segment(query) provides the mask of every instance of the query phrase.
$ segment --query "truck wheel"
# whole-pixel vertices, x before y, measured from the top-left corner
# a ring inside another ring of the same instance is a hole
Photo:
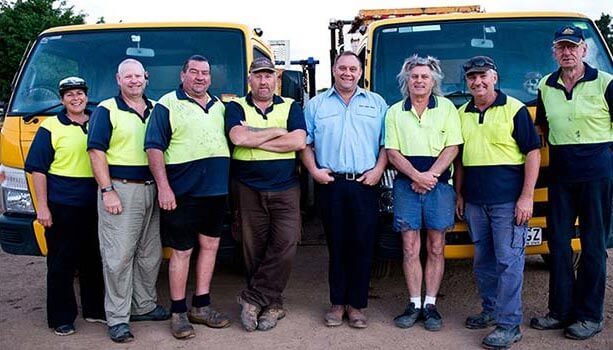
[[[572,258],[573,270],[576,271],[578,267],[581,254],[581,252],[573,252],[572,254]],[[548,268],[549,269],[550,269],[551,263],[551,256],[548,254],[541,254],[541,257]]]

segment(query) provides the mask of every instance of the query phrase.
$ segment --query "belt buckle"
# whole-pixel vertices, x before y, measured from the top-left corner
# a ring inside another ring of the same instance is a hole
[[[354,181],[356,178],[356,174],[354,173],[346,173],[345,175],[345,179],[350,181]]]

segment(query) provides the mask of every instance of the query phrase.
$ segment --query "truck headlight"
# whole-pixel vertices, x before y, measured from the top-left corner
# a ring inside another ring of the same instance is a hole
[[[1,193],[2,197],[3,211],[15,213],[19,213],[34,214],[35,212],[27,184],[25,172],[24,170],[3,166],[4,178],[0,186]]]

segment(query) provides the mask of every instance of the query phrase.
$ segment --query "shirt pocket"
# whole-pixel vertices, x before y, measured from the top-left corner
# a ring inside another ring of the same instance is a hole
[[[359,106],[355,108],[355,113],[357,116],[371,118],[376,118],[377,116],[377,110],[375,107],[367,106]]]
[[[444,148],[446,140],[446,134],[445,130],[435,129],[431,129],[428,136],[429,144],[430,148],[432,152],[432,156],[437,157]]]

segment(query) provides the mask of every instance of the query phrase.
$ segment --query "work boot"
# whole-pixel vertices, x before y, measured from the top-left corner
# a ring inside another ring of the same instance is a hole
[[[494,331],[493,331],[484,338],[482,342],[482,346],[487,349],[504,349],[508,348],[514,344],[522,339],[522,335],[520,330],[519,325],[515,326],[511,326],[510,328],[506,328],[501,326],[497,326]]]
[[[191,323],[199,324],[203,324],[209,327],[214,328],[224,328],[229,326],[231,322],[229,318],[225,315],[219,312],[214,309],[210,305],[203,307],[192,307],[188,313],[188,318]]]
[[[482,311],[480,314],[472,315],[467,318],[465,322],[465,327],[469,329],[483,329],[492,326],[496,325],[496,320],[493,314]]]
[[[568,320],[556,318],[549,313],[543,317],[535,317],[530,320],[530,327],[539,330],[547,330],[562,329],[570,325],[570,323]]]
[[[286,315],[286,311],[281,307],[267,307],[258,318],[258,322],[257,329],[261,331],[266,331],[276,327],[278,320],[283,319]]]
[[[171,330],[172,335],[177,339],[187,339],[195,337],[195,332],[193,327],[190,323],[187,316],[186,311],[181,313],[171,313],[171,320],[170,324]]]
[[[74,334],[76,332],[75,328],[73,324],[65,324],[59,326],[54,329],[54,333],[59,336],[66,336]]]
[[[422,308],[416,309],[414,303],[410,303],[402,314],[394,318],[394,322],[397,327],[402,328],[410,328],[415,324],[417,320],[421,318],[422,312]]]
[[[166,320],[170,318],[170,312],[161,305],[156,305],[156,307],[151,311],[145,314],[141,315],[130,315],[130,322],[143,321],[161,321]]]
[[[604,321],[598,322],[594,322],[585,320],[583,321],[577,321],[571,325],[566,328],[564,332],[565,337],[576,340],[585,340],[590,338],[602,331],[603,327]]]
[[[427,304],[423,310],[422,314],[423,316],[425,329],[429,331],[439,331],[442,327],[443,322],[442,317],[434,304]]]
[[[246,301],[239,296],[237,299],[237,301],[241,308],[241,323],[243,327],[246,331],[251,332],[256,330],[258,326],[258,315],[261,310],[260,306],[252,304]]]
[[[108,332],[110,337],[113,342],[120,343],[125,343],[133,341],[134,337],[130,331],[128,323],[120,323],[109,327]]]

